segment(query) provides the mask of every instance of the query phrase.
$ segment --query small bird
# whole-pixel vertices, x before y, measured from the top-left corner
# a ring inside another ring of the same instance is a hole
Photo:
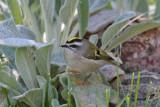
[[[82,39],[78,37],[75,37],[68,39],[65,45],[61,45],[62,48],[64,48],[64,56],[66,61],[68,65],[71,69],[72,70],[79,72],[81,74],[90,74],[97,71],[103,66],[108,63],[108,64],[112,64],[116,65],[116,63],[114,59],[107,54],[107,53],[100,49],[96,46],[90,42],[86,39]]]

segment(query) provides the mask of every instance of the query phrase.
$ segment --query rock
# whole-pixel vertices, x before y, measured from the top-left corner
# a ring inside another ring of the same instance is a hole
[[[148,70],[139,71],[141,72],[140,80],[140,84],[148,84],[149,86],[150,82],[152,82],[152,86],[157,87],[159,87],[160,85],[160,74],[147,71]],[[123,82],[123,85],[127,85],[131,84],[132,76],[132,74],[126,74],[125,79]],[[135,86],[137,81],[138,76],[137,76],[135,72],[134,81]]]
[[[156,29],[149,30],[140,34],[137,35],[122,44],[121,53],[121,58],[124,64],[124,68],[129,72],[135,72],[140,71],[145,69],[149,71],[156,72],[160,73],[160,39],[160,28],[156,28]]]
[[[104,28],[106,28],[108,26],[120,16],[120,10],[109,10],[105,11],[102,11],[93,16],[92,15],[89,19],[87,30],[88,33],[95,33],[103,29]]]
[[[137,106],[135,107],[144,107],[145,102],[149,87],[150,82],[152,82],[152,85],[150,90],[149,97],[150,99],[148,100],[151,101],[156,92],[160,86],[160,74],[152,72],[150,72],[147,70],[142,70],[144,71],[139,71],[141,72],[140,79],[139,89],[138,91]],[[125,78],[125,79],[122,84],[125,92],[126,94],[128,93],[129,95],[130,91],[132,77],[132,74],[130,73],[126,73]],[[131,107],[135,106],[134,105],[134,101],[136,89],[137,79],[138,78],[137,73],[135,73],[133,85],[131,100]],[[155,107],[158,102],[158,100],[160,97],[160,92],[159,92],[156,97],[153,101],[153,102],[150,107]],[[123,98],[125,97],[122,94],[122,90],[120,90],[120,97]],[[160,106],[160,103],[159,105],[158,107]],[[151,102],[147,102],[149,103]]]
[[[138,94],[138,98],[136,99],[141,100],[145,100],[148,92],[149,86],[148,84],[140,84],[139,87]],[[157,88],[153,86],[151,86],[150,92],[149,96],[153,96],[156,92]],[[136,85],[133,85],[132,89],[132,93],[131,100],[134,100],[136,91]],[[126,94],[127,92],[129,94],[130,93],[130,89],[131,85],[127,85],[129,86],[124,86],[124,90]]]
[[[100,72],[105,76],[107,80],[110,84],[112,87],[112,88],[116,90],[117,88],[117,77],[116,66],[112,65],[106,65],[100,69]],[[118,71],[119,77],[122,83],[122,81],[123,81],[125,77],[125,73],[122,69],[118,68]]]

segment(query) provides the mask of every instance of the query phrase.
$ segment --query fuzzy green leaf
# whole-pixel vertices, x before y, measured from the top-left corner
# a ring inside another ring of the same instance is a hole
[[[88,0],[79,0],[78,9],[78,16],[79,28],[80,30],[79,31],[80,35],[79,35],[82,39],[84,35],[85,35],[87,26],[88,25],[89,11],[89,5]]]
[[[20,75],[22,78],[24,82],[28,89],[36,88],[38,87],[38,83],[36,79],[36,74],[37,76],[36,71],[36,66],[34,62],[34,60],[31,53],[29,53],[31,52],[26,49],[28,48],[17,48],[16,53],[16,62],[17,68],[20,74]]]
[[[160,27],[160,22],[152,21],[150,22],[141,23],[134,25],[133,25],[127,28],[127,30],[126,28],[124,32],[120,34],[121,35],[112,41],[112,42],[107,49],[107,51],[110,51],[111,50],[125,41],[134,36],[145,31],[155,28]]]
[[[64,104],[60,105],[58,100],[57,99],[53,99],[51,104],[52,106],[53,107],[68,107],[67,104]]]
[[[1,39],[0,42],[1,47],[2,46],[15,47],[17,48],[22,47],[38,47],[37,43],[33,40],[26,39],[16,38],[4,38],[6,39]]]
[[[118,98],[117,94],[113,89],[112,91],[111,87],[104,84],[103,85],[103,81],[100,75],[98,73],[96,74],[92,74],[83,85],[79,85],[74,81],[84,82],[84,79],[88,76],[83,74],[79,75],[68,74],[68,89],[71,94],[72,94],[75,99],[76,105],[76,107],[92,107],[96,105],[96,104],[100,107],[106,107],[106,95],[105,93],[107,88],[109,92],[109,98],[110,102],[115,101],[114,103],[116,103],[118,102]]]
[[[149,5],[148,0],[137,0],[139,1],[136,9],[137,12],[144,13],[149,11]]]
[[[63,6],[61,7],[60,12],[60,17],[66,26],[68,23],[71,23],[73,17],[78,4],[78,0],[65,0],[65,2]]]
[[[1,34],[0,39],[3,39],[13,37],[19,37],[20,39],[20,36],[15,24],[14,20],[13,19],[10,19],[6,20],[2,22],[0,22],[0,36]],[[11,66],[16,69],[15,62],[15,48],[8,47],[4,46],[0,46],[0,49],[7,58],[8,59]]]
[[[0,86],[3,87],[3,86],[14,93],[15,95],[19,95],[23,93],[24,91],[22,87],[16,80],[16,79],[7,73],[3,71],[0,71],[0,83],[1,85]]]
[[[60,0],[55,0],[55,11],[57,15],[59,15],[60,7],[61,9],[62,1]]]
[[[0,22],[0,33],[1,37],[0,35],[0,40],[2,39],[11,38],[15,38],[30,39],[34,39],[29,37],[33,37],[28,35],[32,34],[27,32],[33,32],[28,30],[30,29],[22,29],[22,26],[17,26],[17,28],[13,19],[9,19],[7,20],[6,20],[2,22]],[[3,46],[0,46],[1,51],[3,52],[9,61],[9,63],[10,63],[12,67],[16,69],[15,62],[15,48]],[[19,43],[22,41],[18,41]],[[26,32],[28,33],[23,33]],[[12,42],[11,44],[13,44]],[[16,45],[15,43],[14,45]]]
[[[44,20],[45,29],[47,42],[50,42],[53,38],[59,43],[60,34],[61,30],[60,26],[61,22],[57,16],[56,17],[55,10],[55,9],[56,4],[54,3],[58,1],[52,0],[46,0],[48,1],[44,0],[40,0],[40,2],[42,9],[42,13]],[[62,0],[58,0],[60,1]]]
[[[51,43],[49,44],[47,44],[43,46],[38,48],[35,53],[35,63],[41,76],[44,76],[47,80],[48,76],[48,73],[50,73],[50,64],[51,60],[50,62],[51,58],[51,55],[53,47],[53,44]]]
[[[59,107],[60,105],[58,100],[57,99],[53,99],[51,104],[52,106],[53,107]]]
[[[119,31],[127,22],[129,19],[135,16],[135,13],[133,12],[129,12],[125,13],[118,18],[104,33],[102,37],[102,47],[100,48],[105,49],[108,44],[109,44]]]
[[[155,17],[156,20],[160,20],[160,15],[159,17],[160,11],[160,0],[156,0],[156,6],[155,13],[156,19]]]
[[[64,4],[61,8],[60,10],[60,14],[59,15],[62,21],[65,25],[63,35],[61,37],[61,42],[59,43],[64,44],[65,43],[69,34],[70,28],[74,15],[77,8],[78,2],[80,0],[65,0]]]
[[[44,107],[45,103],[46,95],[46,91],[47,87],[46,89],[47,84],[47,80],[43,77],[41,76],[37,76],[37,80],[41,89],[42,89],[42,94],[43,92],[42,99],[42,107]]]
[[[51,96],[52,96],[52,93],[54,98],[58,98],[58,93],[56,89],[54,86],[50,85],[50,83],[48,84],[48,86],[47,86],[47,80],[43,77],[42,76],[37,76],[37,80],[38,80],[39,86],[42,88],[42,91],[43,91],[43,101],[45,101],[46,98],[46,96],[48,96],[47,100],[48,99],[49,102],[49,105],[51,103]],[[46,92],[48,92],[48,95],[46,95]],[[48,89],[47,91],[46,89]],[[47,88],[48,87],[48,88]]]
[[[110,0],[89,0],[89,12],[92,13],[97,11],[107,6],[109,1]]]
[[[60,80],[59,80],[63,87],[67,87],[68,85],[68,77],[65,75],[61,75],[60,78]]]
[[[95,35],[91,35],[89,39],[89,41],[95,45],[97,45],[98,41],[98,35],[96,33]]]
[[[21,36],[22,37],[26,39],[35,40],[36,38],[36,36],[32,30],[27,27],[23,25],[16,25],[17,28]]]
[[[32,89],[29,89],[31,90],[27,91],[21,95],[13,97],[14,100],[17,100],[26,104],[30,107],[41,107],[42,97],[42,89],[40,88],[36,88]]]
[[[20,8],[18,3],[17,0],[7,0],[8,4],[9,7],[14,18],[16,22],[16,24],[23,24],[23,18],[22,20],[21,10],[20,9],[22,8]]]
[[[5,95],[4,91],[2,87],[0,87],[0,107],[7,107],[8,106]]]
[[[38,23],[36,18],[32,12],[31,9],[30,5],[31,3],[29,0],[21,0],[21,4],[24,9],[26,13],[29,17],[30,23],[32,27],[33,31],[36,35],[36,39],[38,42],[42,42],[42,39],[40,31],[38,27]],[[29,4],[29,3],[30,3],[30,4]]]
[[[148,5],[149,7],[148,0],[123,0],[123,8],[127,10],[131,10],[143,13],[146,12],[148,12],[148,7],[149,9]]]
[[[133,6],[133,4],[134,0],[123,0],[123,7],[128,10],[132,10]]]
[[[60,51],[52,53],[51,60],[51,62],[52,64],[60,66],[67,65],[65,59],[64,58],[63,51]]]

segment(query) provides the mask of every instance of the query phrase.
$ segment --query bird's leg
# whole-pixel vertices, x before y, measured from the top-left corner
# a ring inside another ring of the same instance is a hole
[[[92,75],[90,74],[83,80],[85,81],[79,81],[78,79],[74,79],[75,83],[78,85],[88,85],[87,81],[86,83],[87,79]],[[79,72],[74,70],[70,70],[68,71],[74,74],[79,74]]]
[[[91,72],[84,80],[84,82],[86,82],[92,74]]]
[[[88,85],[88,83],[83,81],[80,81],[76,79],[73,80],[75,81],[77,85]]]
[[[72,73],[75,74],[79,74],[79,72],[74,70],[68,70]]]

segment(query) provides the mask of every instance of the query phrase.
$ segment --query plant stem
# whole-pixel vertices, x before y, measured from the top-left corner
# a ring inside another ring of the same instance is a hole
[[[8,95],[6,88],[3,88],[3,90],[5,94],[6,99],[7,101],[8,107],[11,106],[11,105]]]
[[[0,70],[2,70],[1,64],[1,60],[0,63]]]
[[[119,83],[121,88],[121,89],[124,96],[126,96],[122,85],[121,82],[120,77],[119,79],[118,66],[118,60],[117,62],[117,67],[115,68],[117,75],[117,86],[118,96],[119,94]]]
[[[147,95],[145,103],[145,106],[143,107],[147,107],[148,102],[149,98],[149,95],[152,84],[152,82],[150,82],[150,83]]]
[[[159,87],[153,98],[149,104],[148,107],[150,107],[153,101],[159,92],[160,91],[160,87]]]
[[[109,107],[109,91],[110,90],[106,89],[106,107]]]
[[[127,107],[130,107],[130,99],[131,98],[127,97]]]
[[[138,95],[138,92],[140,80],[140,73],[139,71],[138,76],[136,88],[136,92],[135,96],[134,107],[136,107]]]
[[[49,107],[48,92],[49,87],[50,75],[48,74],[46,87],[46,91],[45,102],[45,107]]]
[[[68,93],[68,103],[67,107],[71,107],[71,97],[70,99],[71,95],[69,91]]]
[[[129,100],[129,104],[130,106],[131,94],[132,96],[132,91],[134,80],[134,72],[132,75],[131,87],[130,90]]]
[[[42,95],[43,95],[42,102],[42,107],[45,107],[44,103],[45,105],[45,98],[44,100],[45,96],[44,90],[42,90]],[[44,88],[45,89],[46,88],[44,84],[45,83],[41,83],[42,87],[42,89]]]
[[[97,103],[96,106],[97,107],[98,107]]]
[[[126,95],[116,107],[121,107],[121,106],[128,97],[128,95]]]
[[[160,98],[159,98],[157,103],[156,106],[157,107],[158,107],[160,102]]]

